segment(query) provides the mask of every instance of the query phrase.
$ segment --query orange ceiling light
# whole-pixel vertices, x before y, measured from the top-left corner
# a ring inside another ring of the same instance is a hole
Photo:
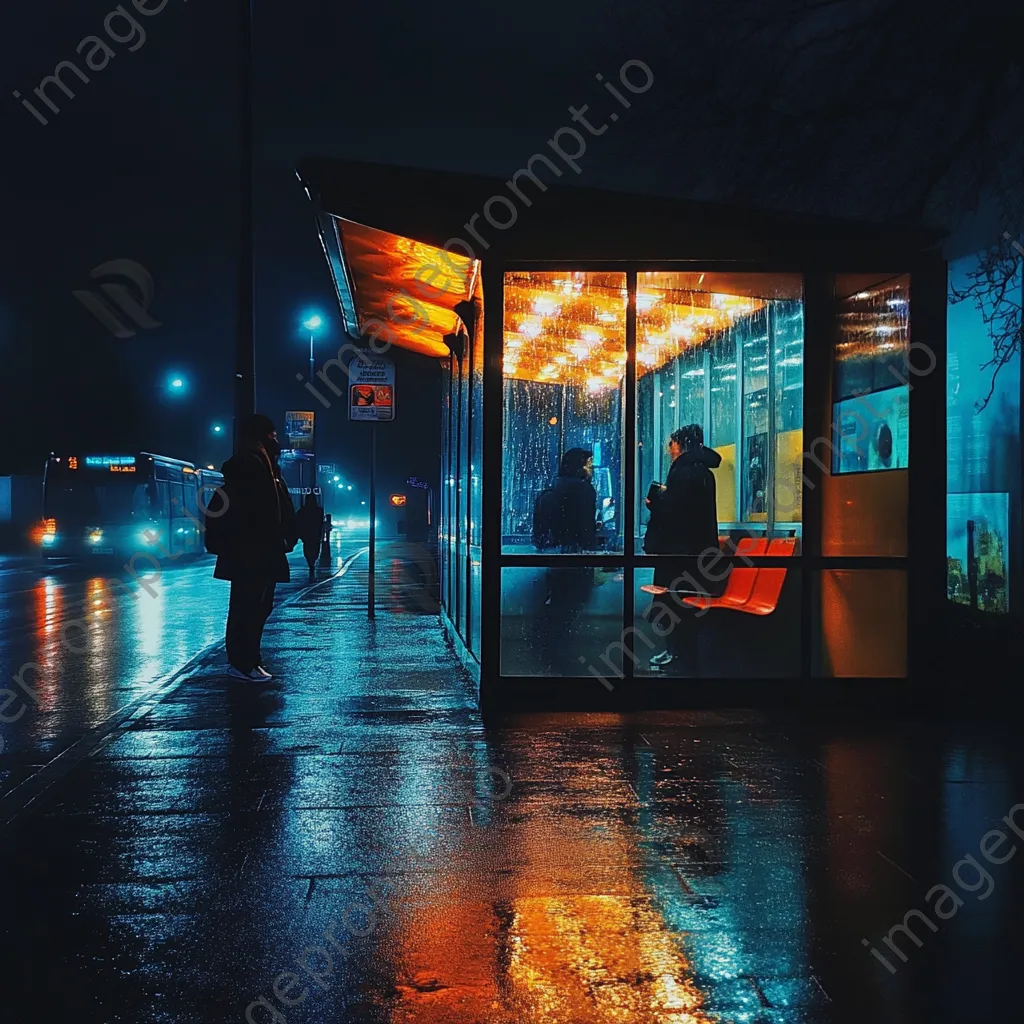
[[[505,377],[551,383],[569,383],[585,386],[592,394],[620,386],[625,370],[626,277],[624,273],[588,272],[511,272],[505,275],[504,368]],[[677,357],[682,351],[703,344],[716,332],[727,330],[741,318],[763,309],[765,298],[749,295],[701,290],[697,274],[642,274],[637,293],[637,374],[648,373]]]
[[[443,357],[450,355],[444,337],[458,331],[459,319],[452,307],[472,296],[479,283],[479,261],[408,238],[336,218],[339,237],[352,282],[360,333],[375,339],[377,348],[382,348],[385,342],[430,356]]]
[[[591,391],[604,391],[619,385],[624,374],[625,362],[626,274],[619,272],[516,272],[505,274],[504,301],[504,372],[506,377],[550,383],[570,382],[589,386]]]

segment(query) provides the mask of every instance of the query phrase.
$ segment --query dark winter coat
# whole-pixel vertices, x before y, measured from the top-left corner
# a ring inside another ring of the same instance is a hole
[[[712,449],[702,446],[677,456],[670,469],[663,490],[652,499],[644,549],[646,553],[687,556],[668,560],[655,568],[654,585],[669,587],[682,592],[720,594],[725,583],[710,577],[725,576],[725,564],[714,564],[714,551],[719,550],[716,490],[715,479],[712,470],[721,464],[721,456]]]
[[[556,511],[552,524],[552,536],[557,550],[564,554],[592,551],[596,550],[596,492],[590,481],[578,476],[560,475],[554,481],[552,506]]]
[[[276,465],[262,446],[248,446],[224,463],[222,470],[228,506],[219,529],[220,542],[214,578],[229,580],[261,580],[267,582],[288,582],[290,574],[286,554],[294,548],[298,538],[294,507],[291,497]]]

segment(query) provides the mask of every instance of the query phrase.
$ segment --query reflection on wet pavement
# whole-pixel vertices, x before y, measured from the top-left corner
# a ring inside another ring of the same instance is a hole
[[[0,796],[25,764],[43,763],[222,636],[227,607],[228,585],[212,578],[213,558],[203,558],[190,564],[162,566],[159,576],[148,564],[141,567],[139,584],[115,564],[100,572],[76,565],[45,567],[23,560],[0,575],[0,662],[6,679],[14,678],[20,703],[10,713],[26,708],[16,722],[0,722],[0,778]],[[305,573],[295,573],[297,581],[305,580]]]
[[[366,574],[353,573],[280,610],[271,623],[267,660],[282,682],[254,688],[228,684],[204,668],[50,791],[45,802],[4,830],[0,859],[6,880],[7,996],[16,1021],[327,1021],[480,1024],[915,1022],[1013,1018],[1024,861],[988,866],[995,883],[989,900],[958,889],[965,906],[935,932],[919,927],[920,945],[897,933],[908,959],[891,975],[861,945],[865,937],[877,947],[935,883],[952,884],[951,869],[1024,795],[1021,754],[1012,735],[925,727],[894,730],[811,726],[739,712],[521,716],[485,727],[434,617],[422,611],[383,611],[369,624],[359,601]]]

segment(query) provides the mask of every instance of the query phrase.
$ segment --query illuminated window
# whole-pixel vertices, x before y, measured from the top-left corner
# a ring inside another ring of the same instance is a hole
[[[907,361],[909,350],[909,277],[903,276],[868,285],[848,274],[837,282],[838,311],[833,390],[833,429],[835,433],[832,473],[861,472],[907,468],[909,448],[909,397]]]
[[[504,341],[504,405],[503,550],[534,554],[534,512],[541,492],[556,488],[560,496],[547,507],[553,508],[551,553],[587,550],[621,550],[622,414],[625,361],[626,274],[622,273],[512,272],[505,274]],[[580,486],[568,481],[585,474],[579,452],[592,456],[592,474]]]
[[[642,550],[642,539],[649,516],[644,501],[652,481],[664,482],[671,462],[665,448],[673,431],[692,422],[702,427],[706,444],[721,455],[721,465],[714,470],[719,524],[722,533],[798,532],[801,515],[800,456],[802,449],[803,325],[801,276],[792,274],[727,274],[688,272],[647,272],[638,274],[637,333],[637,459],[636,502],[637,550]]]

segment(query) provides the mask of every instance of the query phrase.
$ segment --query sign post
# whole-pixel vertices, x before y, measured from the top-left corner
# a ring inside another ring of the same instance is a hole
[[[371,460],[369,506],[369,546],[368,559],[369,567],[368,590],[368,618],[373,619],[375,615],[375,541],[376,519],[375,504],[376,472],[376,456],[377,426],[375,422],[371,427]]]
[[[372,620],[375,616],[376,466],[377,423],[392,422],[395,415],[395,365],[383,357],[370,357],[359,353],[348,365],[350,381],[349,398],[349,420],[354,421],[371,422],[371,455],[369,509],[369,542],[368,617]]]
[[[285,432],[288,443],[288,447],[298,452],[314,452],[314,430],[315,414],[310,411],[285,411]],[[306,486],[303,477],[303,462],[299,462],[300,486]],[[310,484],[314,487],[316,482],[314,471]]]

